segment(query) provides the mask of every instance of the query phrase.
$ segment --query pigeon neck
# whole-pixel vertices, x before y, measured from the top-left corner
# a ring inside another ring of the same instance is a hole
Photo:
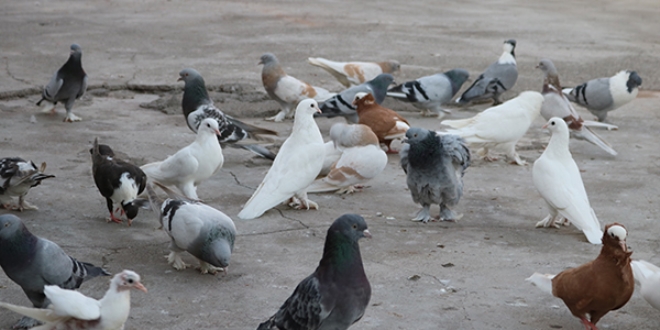
[[[187,83],[184,89],[184,95],[182,101],[182,106],[185,116],[194,111],[201,105],[210,103],[210,99],[207,90],[205,86],[205,82],[200,78],[196,78]]]
[[[354,270],[352,267],[356,266],[362,268],[361,256],[358,242],[338,232],[329,232],[325,243],[323,256],[320,262],[319,267],[328,269],[332,269],[341,274],[347,272],[349,269]]]
[[[501,64],[516,64],[516,61],[514,56],[513,55],[513,51],[509,52],[508,51],[504,51],[498,60],[498,63]]]
[[[0,265],[6,270],[9,268],[19,268],[27,264],[31,263],[36,252],[39,241],[38,237],[34,235],[23,225],[21,229],[17,230],[15,234],[10,238],[6,239],[0,239],[0,260]]]
[[[543,89],[543,93],[547,93],[553,90],[549,87],[551,86],[555,88],[556,92],[561,93],[561,87],[557,73],[553,73],[549,72],[550,73],[547,73],[545,78],[544,81]]]
[[[127,319],[130,311],[130,288],[121,288],[112,280],[110,287],[99,303],[101,307],[101,318],[104,324],[104,328],[113,329],[119,329]]]
[[[82,54],[71,54],[66,63],[62,66],[62,71],[72,74],[77,74],[84,73],[84,71],[82,67],[81,60]]]
[[[569,144],[569,133],[567,129],[565,130],[553,132],[552,136],[546,149],[546,152],[558,155],[568,156],[571,157],[571,155],[568,144]]]
[[[442,148],[438,148],[436,140],[437,138],[434,134],[430,134],[427,138],[422,141],[410,145],[409,154],[409,163],[419,169],[427,167],[433,167],[434,163],[428,160],[433,159],[439,159],[439,155]]]
[[[313,115],[305,113],[296,113],[293,124],[291,136],[299,135],[299,139],[300,138],[311,141],[314,140],[323,142],[323,138],[317,125],[313,117]]]
[[[599,258],[604,258],[609,261],[614,262],[618,266],[622,266],[629,265],[631,261],[630,258],[633,252],[631,251],[626,252],[621,249],[618,245],[614,246],[608,244],[604,244],[599,255]]]

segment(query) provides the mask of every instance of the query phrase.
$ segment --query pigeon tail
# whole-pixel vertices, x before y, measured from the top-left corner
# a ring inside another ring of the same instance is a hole
[[[341,187],[327,183],[326,181],[322,179],[318,179],[313,182],[307,189],[307,193],[318,193],[335,191],[340,189]]]
[[[320,67],[329,73],[339,81],[343,86],[348,87],[352,84],[341,71],[343,68],[343,63],[340,63],[328,60],[324,58],[316,58],[310,57],[308,59],[308,63],[314,66]]]
[[[276,154],[275,154],[263,146],[255,144],[245,144],[247,145],[239,144],[230,144],[227,146],[230,146],[236,148],[242,148],[244,149],[252,152],[259,156],[263,157],[272,161],[274,161]]]
[[[631,260],[631,265],[633,272],[634,278],[636,283],[640,285],[651,277],[655,274],[660,274],[660,268],[646,261],[642,260]]]
[[[583,139],[599,147],[608,153],[615,156],[618,154],[612,147],[609,143],[604,140],[590,129],[589,127],[583,125],[582,130],[578,131],[573,131],[575,137],[579,139]]]
[[[237,126],[245,131],[249,133],[250,137],[256,140],[264,140],[271,141],[274,136],[278,136],[278,132],[268,129],[245,123],[236,119],[227,116],[231,123]]]
[[[45,323],[50,322],[54,322],[60,319],[62,317],[53,313],[52,310],[46,309],[42,309],[19,306],[7,303],[0,302],[0,307],[5,308],[14,312],[28,317]]]
[[[530,282],[541,290],[553,296],[552,283],[552,279],[557,275],[546,274],[534,273],[533,275],[526,279],[526,281]]]
[[[582,123],[583,126],[599,128],[604,128],[608,130],[618,130],[618,126],[602,122],[586,120],[585,119]]]
[[[96,266],[90,263],[77,261],[80,265],[84,266],[85,269],[87,273],[84,279],[85,280],[86,280],[100,276],[108,276],[113,275],[101,267]]]
[[[276,325],[275,324],[274,316],[272,317],[266,321],[260,324],[256,330],[269,330],[273,329]]]

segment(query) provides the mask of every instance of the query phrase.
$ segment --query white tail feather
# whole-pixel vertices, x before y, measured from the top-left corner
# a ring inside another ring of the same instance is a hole
[[[534,273],[533,275],[526,279],[526,281],[530,282],[541,290],[547,293],[552,295],[552,279],[557,275],[546,274]]]
[[[21,306],[14,305],[8,303],[0,302],[0,306],[22,315],[38,320],[42,322],[54,322],[62,318],[62,317],[54,314],[52,310],[48,309],[40,309]]]
[[[660,268],[646,261],[642,260],[633,260],[631,263],[632,268],[635,281],[638,285],[642,283],[653,275],[656,274],[660,274]]]

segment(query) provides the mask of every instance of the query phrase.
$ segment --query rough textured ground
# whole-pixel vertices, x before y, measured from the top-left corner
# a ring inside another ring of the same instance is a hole
[[[340,215],[350,211],[364,215],[375,238],[361,242],[365,267],[374,289],[371,304],[355,329],[582,329],[560,300],[546,295],[523,280],[535,271],[555,273],[593,259],[599,252],[573,227],[551,230],[534,229],[534,224],[546,215],[545,204],[531,184],[531,166],[519,167],[505,163],[476,161],[465,176],[465,194],[458,211],[466,215],[459,222],[419,224],[408,220],[418,209],[409,196],[396,154],[391,156],[386,170],[363,191],[352,196],[315,195],[320,211],[294,211],[282,206],[253,221],[236,221],[239,235],[228,275],[204,276],[194,270],[176,271],[166,264],[168,237],[157,228],[155,213],[142,211],[131,227],[106,223],[105,203],[94,186],[88,150],[95,136],[138,164],[161,159],[194,140],[178,111],[178,70],[194,66],[215,89],[214,97],[219,107],[254,124],[272,128],[287,136],[292,122],[270,124],[260,119],[275,112],[277,105],[264,96],[257,59],[263,52],[274,52],[291,75],[337,91],[341,86],[328,74],[304,62],[309,55],[342,60],[396,59],[404,64],[398,82],[460,66],[469,70],[474,77],[500,55],[503,40],[516,37],[520,79],[507,99],[526,89],[540,90],[543,75],[533,68],[542,56],[553,59],[566,86],[626,69],[638,70],[648,91],[609,117],[621,130],[600,133],[620,153],[615,158],[582,141],[570,143],[597,216],[603,224],[617,221],[627,225],[633,256],[660,264],[657,217],[660,180],[658,93],[651,92],[660,88],[657,35],[660,6],[656,1],[563,1],[531,3],[523,0],[475,1],[384,1],[377,3],[345,1],[105,1],[1,1],[0,42],[4,74],[0,76],[0,157],[19,156],[48,164],[48,172],[57,175],[29,193],[28,200],[41,208],[19,214],[33,232],[53,240],[78,259],[102,265],[114,273],[129,268],[141,274],[150,293],[134,293],[127,329],[251,329],[278,309],[299,281],[313,271],[319,259],[327,226]],[[56,117],[37,113],[38,90],[65,60],[72,41],[83,45],[83,62],[93,88],[73,111],[85,119],[83,123],[64,124],[62,107]],[[268,163],[240,150],[226,149],[224,169],[198,189],[201,198],[234,218],[268,169]],[[636,294],[625,307],[602,318],[601,329],[651,329],[660,327],[658,313]],[[544,121],[538,119],[517,148],[531,164],[539,155],[550,136],[540,128]],[[388,99],[386,105],[400,111],[416,125],[439,130],[438,120],[422,118],[409,106]],[[0,273],[0,300],[26,305],[28,301],[15,284]],[[82,292],[100,298],[107,288],[107,280],[97,279],[83,285]],[[19,317],[0,309],[0,328],[8,329]],[[453,111],[456,118],[472,116],[487,105]],[[336,120],[319,119],[324,135]],[[147,108],[141,104],[160,105],[174,115]]]

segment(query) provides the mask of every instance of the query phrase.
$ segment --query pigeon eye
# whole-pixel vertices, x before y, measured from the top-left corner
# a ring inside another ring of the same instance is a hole
[[[130,278],[126,281],[130,284],[133,284],[134,280],[131,278]]]
[[[210,124],[207,123],[206,126],[210,128]]]
[[[352,227],[353,229],[357,229],[357,224],[353,224]]]
[[[9,227],[10,223],[6,223],[5,222],[4,227]]]

